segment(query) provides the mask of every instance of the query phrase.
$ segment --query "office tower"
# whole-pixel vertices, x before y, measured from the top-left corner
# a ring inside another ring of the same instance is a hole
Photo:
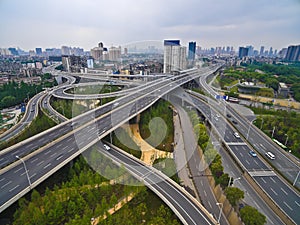
[[[239,58],[242,58],[248,56],[248,50],[250,49],[243,47],[239,47]]]
[[[66,46],[62,46],[61,49],[61,54],[64,55],[70,55],[70,48]]]
[[[164,40],[164,73],[169,73],[173,71],[177,71],[185,69],[186,65],[186,47],[182,47],[180,44],[180,40]]]
[[[191,61],[195,60],[196,45],[196,42],[189,42],[188,53],[188,60],[192,60]]]
[[[248,55],[246,56],[252,57],[254,53],[254,47],[250,45],[245,47],[248,48]]]
[[[290,61],[300,61],[300,45],[296,45],[298,46],[290,46],[288,47],[286,55],[285,60]]]
[[[36,55],[42,55],[42,48],[36,48]]]
[[[274,48],[270,47],[269,54],[270,57],[274,56],[273,55],[273,49]]]
[[[264,55],[264,46],[261,46],[259,55],[262,56]]]
[[[128,48],[124,48],[124,54],[127,55],[128,55]]]

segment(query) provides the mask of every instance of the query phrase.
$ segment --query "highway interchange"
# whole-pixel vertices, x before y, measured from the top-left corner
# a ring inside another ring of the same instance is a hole
[[[111,131],[149,106],[166,93],[194,77],[190,75],[186,78],[172,82],[170,79],[164,78],[149,83],[150,87],[141,90],[125,96],[111,103],[76,118],[72,121],[67,121],[51,130],[42,133],[37,137],[33,137],[32,140],[27,140],[11,148],[0,153],[1,157],[0,166],[3,168],[0,177],[1,192],[0,197],[1,200],[0,205],[5,205],[7,199],[17,199],[22,195],[29,191],[29,183],[23,166],[20,160],[16,159],[16,155],[23,157],[28,167],[30,182],[33,188],[44,179],[75,157],[86,147],[100,139]],[[281,209],[289,215],[295,221],[300,221],[297,212],[299,208],[299,195],[282,180],[265,161],[261,156],[255,157],[250,156],[249,152],[251,148],[244,142],[243,138],[237,138],[232,134],[236,131],[232,127],[233,123],[228,123],[226,116],[216,117],[222,113],[209,111],[205,112],[206,106],[201,104],[199,99],[193,97],[194,103],[197,102],[199,110],[204,114],[206,113],[207,117],[216,128],[225,143],[227,143],[234,156],[256,181],[268,194],[274,200],[278,201]],[[254,142],[254,147],[259,144],[260,148],[256,149],[263,156],[264,150],[260,147],[266,142],[259,132],[255,136],[254,128],[249,132],[249,121],[244,118],[234,111],[230,106],[226,108],[237,122],[235,126],[241,134],[245,137],[249,134],[250,141]],[[294,168],[295,163],[290,166],[290,159],[284,155],[282,165],[280,160],[274,160],[277,166],[282,167],[291,177],[295,177],[298,167]],[[35,149],[40,149],[33,154],[27,155]],[[40,103],[46,105],[44,102],[48,102],[47,98]],[[136,101],[137,92],[139,93],[140,98]],[[212,72],[203,71],[206,75]],[[275,147],[277,146],[271,145],[267,147]],[[287,166],[290,169],[286,171]],[[261,143],[257,141],[261,139]],[[13,163],[8,167],[9,163]]]

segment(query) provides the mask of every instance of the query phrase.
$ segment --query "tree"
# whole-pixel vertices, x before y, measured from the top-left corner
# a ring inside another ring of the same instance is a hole
[[[259,212],[256,208],[249,206],[244,206],[240,211],[241,218],[245,225],[262,225],[266,223],[266,216]]]
[[[234,187],[227,187],[225,190],[226,197],[232,206],[236,206],[237,202],[242,199],[244,198],[244,192],[238,188]]]

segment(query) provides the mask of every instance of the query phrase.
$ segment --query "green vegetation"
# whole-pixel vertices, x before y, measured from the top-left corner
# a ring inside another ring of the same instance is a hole
[[[49,74],[45,74],[41,76],[43,82],[39,85],[31,84],[24,83],[23,81],[19,84],[14,81],[6,83],[1,86],[0,87],[0,109],[6,108],[20,104],[25,101],[26,98],[28,102],[28,97],[30,98],[36,94],[36,93],[41,92],[43,87],[51,87],[55,85],[56,85],[56,80],[52,81],[51,79],[51,75]]]
[[[226,197],[232,206],[236,206],[238,201],[239,201],[244,198],[244,192],[238,188],[234,187],[227,187],[225,190]]]
[[[288,150],[291,150],[291,153],[300,158],[300,114],[293,111],[289,112],[284,110],[275,110],[273,109],[269,110],[261,108],[254,108],[250,107],[258,117],[254,123],[258,128],[262,128],[262,131],[270,137],[272,136],[272,132],[275,126],[275,128],[273,137],[284,145],[287,139],[286,145]]]
[[[51,119],[46,116],[41,112],[39,112],[37,117],[31,122],[31,124],[15,137],[6,142],[4,142],[0,143],[0,150],[1,150],[8,147],[20,142],[30,137],[40,133],[56,125]],[[33,148],[32,151],[34,150]]]
[[[77,87],[70,89],[67,90],[67,93],[76,94],[100,94],[114,92],[121,90],[124,87],[120,86],[110,85],[104,84],[106,85],[92,85],[81,87]]]
[[[166,101],[160,100],[154,104],[151,108],[141,113],[140,124],[139,122],[141,137],[146,141],[152,146],[164,151],[172,152],[173,150],[174,131],[173,122],[173,111],[170,104]]]
[[[256,209],[250,206],[245,206],[240,210],[240,214],[241,218],[245,225],[262,225],[266,223],[266,216],[262,214]]]
[[[178,183],[180,182],[178,177],[177,174],[176,165],[174,159],[168,158],[159,158],[161,159],[156,159],[153,164],[154,165],[152,166],[161,171],[166,175],[172,179],[176,182]]]
[[[108,158],[98,152],[97,147],[93,147],[85,153],[85,159],[81,156],[76,159],[72,167],[66,171],[65,179],[50,189],[48,187],[43,191],[38,192],[36,189],[31,192],[30,200],[23,198],[19,199],[19,207],[15,213],[13,224],[37,224],[41,225],[62,224],[90,224],[91,218],[95,218],[99,217],[99,224],[107,225],[114,224],[180,224],[177,218],[171,210],[156,196],[144,186],[138,185],[138,181],[129,176],[125,176],[124,169],[117,168]],[[112,173],[116,176],[126,180],[134,186],[116,184],[110,185],[107,179],[97,173],[98,169],[102,171],[105,167],[105,175]],[[116,205],[119,201],[125,199],[125,205],[118,211],[112,215],[108,211],[110,208],[116,210]],[[127,203],[129,195],[134,197],[131,201]]]
[[[52,99],[51,100],[51,104],[54,109],[62,115],[63,115],[67,118],[70,119],[79,115],[91,109],[91,104],[93,107],[97,107],[100,105],[95,103],[96,100],[74,100],[60,99],[54,98]],[[115,97],[110,97],[108,98],[104,98],[100,100],[101,105],[105,104],[116,99]]]

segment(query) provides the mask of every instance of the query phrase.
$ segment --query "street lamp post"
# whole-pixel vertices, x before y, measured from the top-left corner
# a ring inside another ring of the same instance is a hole
[[[287,136],[285,143],[285,147],[287,145],[288,139],[288,135],[286,133],[285,136]]]
[[[275,130],[276,127],[274,126],[272,131],[272,135],[271,138],[273,138]]]
[[[218,217],[217,224],[220,224],[220,220],[222,212],[223,204],[224,203],[218,203],[217,201],[216,205],[218,205],[220,209],[219,216]]]
[[[27,168],[25,163],[24,160],[17,155],[15,157],[20,160],[22,161],[20,162],[22,162],[24,166],[25,172],[26,173],[29,184],[30,190],[31,188],[31,183]]]
[[[233,181],[239,180],[242,178],[240,177],[236,178],[233,178],[232,184],[233,183],[235,182]],[[230,185],[232,177],[230,177],[228,184],[228,188]]]
[[[262,128],[264,121],[262,116],[261,118],[262,120],[260,130],[262,130]]]
[[[249,126],[247,134],[247,139],[246,137],[247,141],[250,133],[250,129],[252,125],[252,122],[257,118],[253,118],[255,119],[251,120]]]

